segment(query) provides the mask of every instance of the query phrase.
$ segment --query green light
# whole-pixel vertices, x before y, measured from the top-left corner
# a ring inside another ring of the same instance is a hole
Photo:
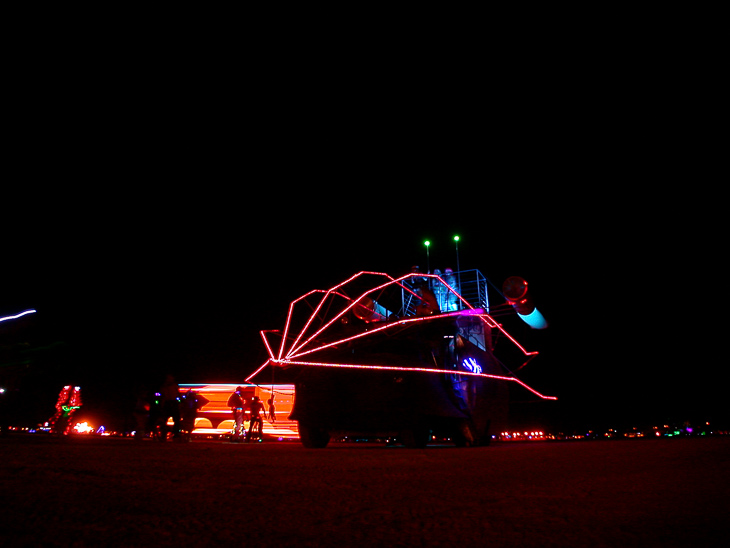
[[[424,245],[427,247],[429,247],[431,243],[429,240],[425,240],[427,241],[424,241]]]
[[[70,415],[75,410],[80,408],[80,406],[69,406],[63,405],[62,408],[63,412],[63,416],[66,417]]]
[[[454,238],[453,238],[455,242],[458,242],[460,239],[461,238],[457,235],[455,235]]]

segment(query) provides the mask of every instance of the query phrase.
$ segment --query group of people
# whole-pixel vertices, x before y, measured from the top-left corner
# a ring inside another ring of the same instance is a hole
[[[135,438],[142,439],[148,435],[160,441],[167,441],[170,437],[177,441],[190,441],[190,435],[195,427],[195,421],[198,411],[209,401],[193,390],[181,393],[179,386],[172,375],[167,375],[159,390],[151,393],[141,388],[137,396],[134,413],[136,423]],[[250,441],[254,439],[262,440],[263,434],[263,418],[267,418],[272,423],[276,421],[276,414],[273,394],[267,401],[268,413],[258,396],[253,396],[248,403],[244,397],[244,388],[239,385],[229,398],[227,404],[231,409],[234,418],[233,441]],[[244,421],[249,423],[248,431],[244,427]],[[173,425],[168,425],[171,418]]]
[[[420,303],[416,308],[416,315],[420,316],[437,314],[443,312],[449,312],[458,310],[460,305],[458,294],[460,290],[458,277],[451,268],[446,268],[443,273],[438,269],[433,270],[433,274],[439,277],[444,283],[436,279],[428,279],[421,275],[420,267],[414,265],[411,270],[413,276],[410,281],[420,299]]]
[[[141,389],[137,397],[134,413],[136,423],[135,438],[142,439],[149,433],[153,438],[164,442],[172,435],[173,440],[184,441],[189,441],[190,435],[195,427],[195,420],[197,413],[208,401],[191,389],[184,393],[180,392],[179,386],[172,375],[167,375],[159,391],[150,394]],[[167,425],[172,418],[173,426]]]
[[[268,414],[258,396],[253,396],[251,400],[247,403],[243,396],[243,387],[238,386],[234,392],[229,398],[227,404],[233,413],[234,421],[234,428],[232,440],[238,442],[245,440],[248,441],[255,439],[261,440],[263,436],[263,420],[260,413],[264,411],[264,417],[274,423],[276,419],[273,395],[267,402],[269,407]],[[248,414],[249,428],[247,432],[244,427],[245,413],[246,408],[248,408]]]

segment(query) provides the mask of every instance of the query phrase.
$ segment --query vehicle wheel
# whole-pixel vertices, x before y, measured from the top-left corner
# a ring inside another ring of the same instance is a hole
[[[476,435],[470,421],[466,420],[460,420],[453,435],[454,444],[458,447],[471,447],[476,445]]]
[[[489,446],[492,440],[491,433],[491,420],[487,421],[486,426],[483,432],[479,441],[479,445],[484,446]]]
[[[323,448],[327,446],[330,440],[330,434],[323,428],[305,424],[299,421],[298,426],[300,439],[304,447],[309,448]]]
[[[457,426],[453,438],[454,442],[457,447],[465,447],[486,446],[490,445],[491,440],[490,429],[490,425],[491,421],[487,421],[485,428],[481,433],[477,431],[472,422],[468,420],[461,420]]]

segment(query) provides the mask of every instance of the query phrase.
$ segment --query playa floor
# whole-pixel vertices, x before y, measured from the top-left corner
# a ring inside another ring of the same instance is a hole
[[[309,450],[294,442],[272,442],[248,445],[216,441],[173,443],[79,436],[60,439],[37,435],[13,435],[0,439],[0,486],[3,508],[0,518],[4,546],[317,546],[667,546],[724,546],[730,497],[730,437],[567,442],[503,443],[484,448],[430,447],[418,450],[378,445],[334,444],[323,450]]]

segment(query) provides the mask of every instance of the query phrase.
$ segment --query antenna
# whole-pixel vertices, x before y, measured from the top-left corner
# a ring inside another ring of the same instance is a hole
[[[430,268],[430,248],[431,242],[428,240],[424,240],[424,245],[426,246],[427,258],[427,273],[429,274],[431,273]]]

